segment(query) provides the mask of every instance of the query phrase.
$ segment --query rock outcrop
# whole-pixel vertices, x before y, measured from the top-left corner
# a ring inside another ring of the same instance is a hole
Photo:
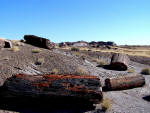
[[[89,46],[88,42],[84,41],[76,41],[78,42],[74,42],[73,46],[80,47],[84,47]]]
[[[49,41],[48,39],[40,37],[33,35],[25,35],[24,38],[27,44],[31,44],[31,45],[43,48],[49,49],[53,49],[55,45],[55,44]]]
[[[65,75],[42,75],[44,76],[38,75],[34,76],[21,74],[17,74],[17,75],[7,79],[3,86],[6,91],[5,95],[4,96],[21,97],[25,97],[40,98],[44,97],[49,98],[64,98],[66,101],[71,99],[76,100],[81,100],[86,101],[92,103],[98,103],[102,98],[102,93],[100,89],[101,84],[100,83],[99,78],[98,78],[94,76],[87,76]]]
[[[93,41],[88,44],[92,47],[96,47],[97,48],[101,46],[116,46],[116,44],[115,43],[110,41],[106,42],[101,41],[97,42]]]
[[[89,42],[83,41],[79,41],[75,42],[65,42],[59,43],[59,47],[73,46],[82,47],[93,47],[96,48],[103,47],[107,46],[105,47],[109,49],[110,47],[108,46],[116,46],[116,44],[115,43],[110,41],[106,42],[101,41],[97,42],[93,41],[88,43]]]

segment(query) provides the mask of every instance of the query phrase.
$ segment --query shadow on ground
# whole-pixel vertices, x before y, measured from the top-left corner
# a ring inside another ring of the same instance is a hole
[[[143,99],[150,102],[150,95],[148,96],[143,97]]]
[[[60,98],[58,99],[52,98],[46,99],[48,98],[30,98],[18,97],[16,98],[0,98],[0,108],[1,110],[5,110],[14,111],[22,113],[82,113],[86,111],[93,110],[94,110],[95,107],[91,104],[88,102],[82,100],[78,100],[70,98]]]

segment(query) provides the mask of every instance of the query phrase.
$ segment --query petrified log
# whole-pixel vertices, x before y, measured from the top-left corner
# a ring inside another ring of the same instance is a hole
[[[12,44],[11,41],[5,40],[5,44],[4,48],[12,48]]]
[[[49,49],[53,49],[55,45],[47,39],[33,35],[25,35],[24,38],[26,42],[26,43],[39,47]]]
[[[0,48],[12,48],[12,45],[11,41],[1,38],[0,39]]]
[[[60,100],[65,98],[65,101],[70,100],[77,100],[81,101],[81,100],[92,103],[98,103],[102,98],[102,93],[100,89],[101,84],[99,78],[94,76],[87,76],[65,75],[42,75],[44,76],[38,75],[34,76],[28,75],[18,74],[14,76],[6,80],[6,81],[3,86],[7,93],[6,92],[5,96],[10,95],[13,97],[28,97],[43,98],[41,97],[48,98],[53,98],[51,99],[57,98],[55,99],[59,98]]]
[[[117,53],[113,54],[113,55],[111,59],[111,62],[109,66],[110,69],[115,70],[122,71],[126,71],[128,69],[128,65],[130,60],[128,56],[124,54]]]
[[[105,89],[108,90],[123,90],[132,88],[141,87],[145,84],[145,78],[143,76],[135,75],[137,76],[133,76],[129,75],[131,76],[127,75],[129,76],[123,76],[115,78],[107,78],[105,81]]]

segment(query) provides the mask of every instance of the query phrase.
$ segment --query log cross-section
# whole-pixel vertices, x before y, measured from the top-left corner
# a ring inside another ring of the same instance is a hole
[[[98,103],[102,98],[102,92],[100,89],[101,85],[100,81],[98,77],[85,75],[84,76],[68,75],[37,75],[33,76],[29,75],[18,74],[6,80],[5,84],[4,82],[4,86],[9,94],[9,95],[18,96],[24,96],[35,97],[39,97],[41,98],[43,96],[49,98],[68,98],[70,99],[71,98],[79,100],[81,99],[92,103]]]
[[[116,53],[114,53],[111,59],[111,62],[109,68],[110,66],[110,69],[121,71],[125,71],[129,68],[128,67],[130,60],[128,56],[124,54]]]

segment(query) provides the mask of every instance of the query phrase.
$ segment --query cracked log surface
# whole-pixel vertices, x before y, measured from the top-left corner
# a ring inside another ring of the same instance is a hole
[[[71,75],[42,75],[44,76],[38,75],[34,76],[21,74],[17,74],[12,77],[7,79],[3,86],[3,89],[5,89],[5,94],[2,96],[7,97],[19,97],[46,98],[50,98],[55,99],[59,98],[59,102],[60,100],[71,101],[84,101],[94,104],[92,103],[97,103],[101,101],[102,97],[102,93],[100,89],[101,85],[99,78],[95,76],[90,76],[86,75],[81,76]]]
[[[116,53],[112,55],[111,62],[109,68],[113,70],[124,71],[126,71],[128,68],[130,60],[128,56],[124,54]]]
[[[142,76],[138,75],[134,76],[128,75],[129,76],[125,76],[114,78],[107,78],[105,81],[105,89],[108,90],[122,90],[134,88],[138,87],[142,87],[145,83],[145,78]]]
[[[30,44],[35,46],[44,48],[49,49],[53,49],[54,48],[54,44],[47,39],[45,38],[40,37],[33,35],[25,35],[24,38],[27,44]]]

